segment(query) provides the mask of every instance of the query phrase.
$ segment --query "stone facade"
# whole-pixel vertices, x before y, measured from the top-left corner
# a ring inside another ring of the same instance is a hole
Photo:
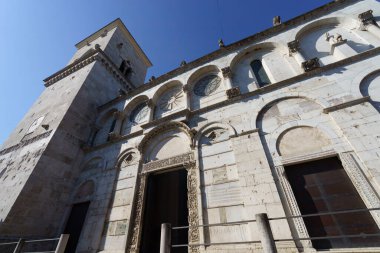
[[[287,166],[334,157],[338,158],[366,208],[380,208],[380,106],[380,28],[376,22],[380,17],[380,4],[374,0],[351,1],[343,0],[333,2],[287,22],[278,23],[272,28],[230,45],[225,45],[218,50],[143,84],[147,69],[152,64],[120,20],[116,20],[77,44],[78,51],[66,67],[44,80],[46,89],[5,143],[0,152],[0,231],[1,237],[53,237],[64,231],[72,206],[77,203],[90,202],[76,252],[102,252],[106,253],[139,252],[141,242],[149,176],[181,168],[187,171],[188,239],[190,252],[262,252],[257,224],[253,221],[257,213],[267,213],[269,218],[296,216],[302,214],[286,172]],[[309,238],[309,229],[302,218],[276,219],[270,221],[274,239]],[[277,252],[318,252],[310,240],[276,241]],[[378,247],[332,249],[341,252],[380,252]],[[380,211],[372,211],[371,216],[375,225],[380,227]],[[207,226],[218,223],[232,223],[220,226]],[[236,244],[218,244],[225,242],[236,242]],[[257,60],[261,66],[254,67]]]

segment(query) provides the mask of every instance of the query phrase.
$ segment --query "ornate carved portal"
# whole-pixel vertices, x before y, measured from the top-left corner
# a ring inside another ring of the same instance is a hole
[[[351,180],[357,191],[368,208],[376,208],[380,207],[380,200],[364,174],[360,166],[355,158],[355,152],[345,152],[337,154],[342,164],[345,171]],[[279,183],[280,189],[288,205],[289,214],[293,216],[301,215],[297,202],[289,181],[288,180],[285,173],[284,165],[280,164],[274,166],[276,176]],[[295,218],[288,221],[292,222],[295,229],[295,235],[300,238],[308,238],[309,236],[306,226],[302,218]],[[305,240],[297,242],[298,247],[302,247],[305,252],[315,252],[315,251],[310,240]],[[378,226],[380,227],[380,211],[372,211],[371,214]],[[303,157],[304,161],[316,160],[318,157],[312,154],[311,155]],[[320,152],[319,157],[321,159],[331,156],[331,152],[326,152],[323,156]],[[296,159],[300,162],[299,158],[295,159],[283,159],[284,163],[294,162]]]
[[[181,155],[161,160],[150,162],[142,166],[142,170],[137,181],[136,203],[133,216],[134,220],[132,224],[131,237],[127,250],[128,253],[138,253],[140,248],[140,243],[142,227],[143,223],[142,220],[144,209],[145,192],[147,184],[147,177],[150,173],[161,170],[165,170],[178,167],[186,168],[187,172],[188,208],[188,224],[189,222],[188,241],[189,245],[194,244],[199,244],[200,235],[199,237],[198,209],[197,190],[198,181],[196,177],[196,170],[197,168],[193,153],[188,153]],[[189,253],[199,253],[199,246],[191,246],[187,249]]]

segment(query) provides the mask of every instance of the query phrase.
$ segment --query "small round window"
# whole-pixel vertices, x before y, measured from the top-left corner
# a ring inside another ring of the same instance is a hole
[[[207,96],[209,95],[218,89],[219,85],[220,85],[221,79],[219,76],[215,75],[209,75],[202,78],[195,84],[194,89],[194,94],[198,96]]]

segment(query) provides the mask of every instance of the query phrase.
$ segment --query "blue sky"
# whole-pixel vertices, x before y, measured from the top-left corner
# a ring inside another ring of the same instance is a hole
[[[120,17],[153,63],[146,77],[161,75],[177,67],[182,60],[191,61],[218,48],[218,39],[222,38],[227,45],[270,27],[273,16],[280,15],[283,22],[329,2],[328,0],[259,0],[112,0],[62,0],[58,1],[44,0],[0,0],[0,119],[0,146],[40,94],[44,88],[42,80],[65,66],[75,51],[75,44],[116,18]]]

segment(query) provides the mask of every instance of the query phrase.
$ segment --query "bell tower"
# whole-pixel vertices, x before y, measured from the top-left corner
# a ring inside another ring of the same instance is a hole
[[[67,66],[45,79],[45,89],[40,96],[5,142],[0,150],[0,236],[20,237],[35,236],[53,236],[59,231],[66,204],[74,181],[79,172],[79,165],[84,153],[82,147],[91,134],[91,126],[96,120],[98,107],[119,96],[121,91],[127,93],[144,84],[145,77],[147,70],[152,64],[120,19],[117,19],[75,45],[77,50]]]

